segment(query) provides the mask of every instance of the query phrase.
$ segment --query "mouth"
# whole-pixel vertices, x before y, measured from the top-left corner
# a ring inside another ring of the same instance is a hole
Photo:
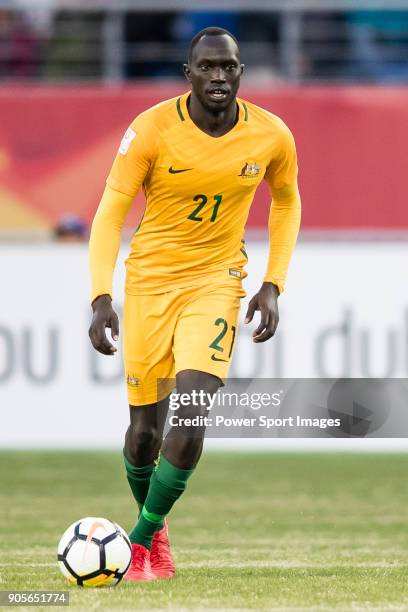
[[[217,102],[226,100],[229,94],[229,91],[225,89],[221,88],[214,88],[207,91],[207,94],[211,100],[217,101]]]

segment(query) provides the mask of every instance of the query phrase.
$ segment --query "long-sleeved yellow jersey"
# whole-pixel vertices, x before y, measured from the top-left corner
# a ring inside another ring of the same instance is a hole
[[[141,222],[131,241],[131,251],[126,263],[127,269],[126,291],[131,294],[155,294],[209,282],[209,277],[227,272],[242,278],[246,275],[243,268],[246,258],[243,240],[244,228],[256,189],[264,178],[269,184],[273,199],[269,220],[270,250],[264,280],[274,282],[282,292],[290,258],[296,241],[300,220],[300,199],[297,184],[297,158],[293,135],[280,118],[253,104],[237,98],[239,116],[236,125],[222,137],[213,137],[200,130],[191,119],[187,108],[188,92],[180,97],[165,101],[141,113],[132,123],[124,135],[107,181],[107,187],[93,222],[90,244],[92,299],[103,294],[112,294],[112,277],[120,242],[121,227],[134,198],[142,185],[146,196],[146,208]]]

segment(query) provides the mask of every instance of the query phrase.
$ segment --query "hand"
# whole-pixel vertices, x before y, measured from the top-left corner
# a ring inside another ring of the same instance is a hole
[[[119,322],[118,317],[112,307],[111,299],[109,295],[101,295],[94,300],[92,304],[93,314],[91,325],[89,329],[89,336],[93,346],[96,350],[105,355],[113,355],[118,349],[110,343],[106,337],[105,328],[110,328],[112,340],[117,341],[119,336]]]
[[[268,282],[264,282],[259,292],[253,296],[249,303],[248,309],[245,320],[246,324],[252,321],[255,311],[261,311],[261,320],[259,325],[253,333],[253,340],[255,343],[264,342],[272,337],[276,330],[279,320],[279,314],[277,300],[279,293],[278,288],[272,283]]]

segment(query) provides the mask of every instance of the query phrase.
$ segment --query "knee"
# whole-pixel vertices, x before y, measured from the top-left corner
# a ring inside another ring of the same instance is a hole
[[[222,381],[214,375],[204,372],[193,370],[185,370],[178,372],[176,377],[177,383],[177,391],[180,393],[186,393],[190,394],[192,390],[202,390],[207,393],[214,394],[222,385]]]
[[[166,458],[179,469],[193,469],[198,462],[202,452],[203,444],[203,438],[197,437],[178,436],[174,437],[167,437],[164,443],[162,451]]]
[[[145,465],[154,461],[157,457],[162,441],[159,436],[158,431],[156,427],[149,427],[148,429],[137,424],[131,424],[126,432],[124,453],[127,459],[134,465]]]

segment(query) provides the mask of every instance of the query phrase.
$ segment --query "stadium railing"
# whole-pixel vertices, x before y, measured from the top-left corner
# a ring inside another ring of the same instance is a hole
[[[196,16],[199,10],[202,24],[206,24],[204,13],[208,12],[209,23],[226,15],[232,16],[233,27],[242,41],[242,53],[254,80],[298,83],[318,80],[359,82],[408,81],[408,0],[361,0],[354,2],[339,0],[255,0],[249,3],[241,0],[205,0],[194,6],[184,0],[120,0],[116,1],[94,0],[85,4],[77,0],[53,0],[35,2],[2,0],[0,4],[1,35],[0,74],[4,77],[19,79],[33,78],[42,81],[102,80],[107,83],[123,82],[129,79],[181,77],[180,64],[184,59],[189,38],[195,33]],[[146,27],[142,27],[145,19],[149,20]],[[134,28],[139,19],[140,27]]]

